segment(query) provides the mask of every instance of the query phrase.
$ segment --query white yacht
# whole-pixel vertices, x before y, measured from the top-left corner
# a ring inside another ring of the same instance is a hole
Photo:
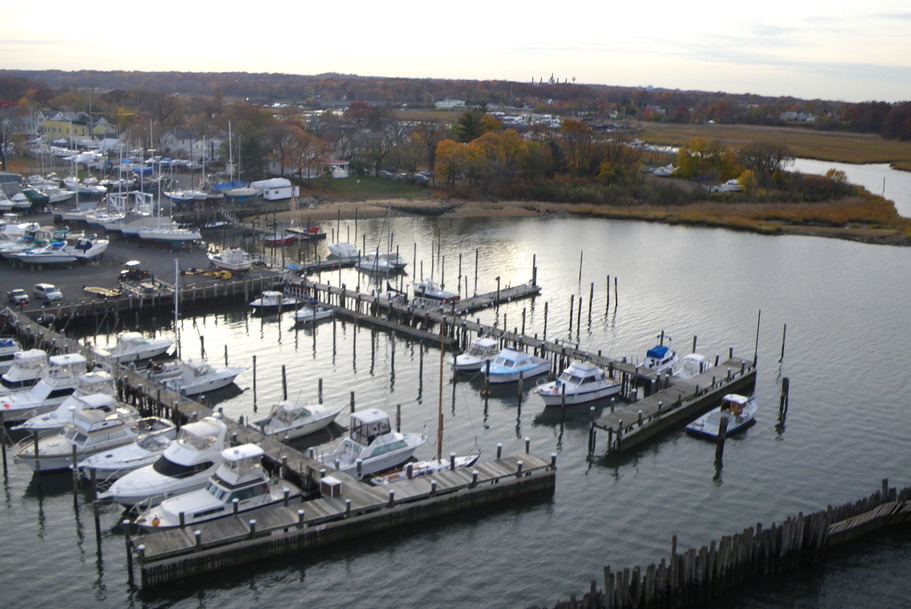
[[[103,349],[95,349],[96,353],[119,363],[126,363],[150,359],[162,355],[168,351],[174,343],[173,339],[165,338],[148,338],[139,332],[130,331],[118,333],[117,342],[114,347],[109,350]]]
[[[0,338],[0,373],[5,373],[12,366],[15,354],[21,352],[22,350],[20,343],[14,338]]]
[[[178,431],[175,425],[169,421],[162,419],[163,423],[157,428],[142,435],[132,442],[107,450],[103,450],[78,461],[77,468],[84,477],[91,479],[94,470],[96,481],[103,482],[114,480],[132,471],[156,462],[171,443],[176,439]]]
[[[668,346],[663,344],[659,344],[647,351],[643,366],[644,367],[657,373],[667,372],[672,373],[677,365],[678,361],[677,353]]]
[[[457,293],[445,290],[441,285],[429,279],[425,279],[414,283],[412,287],[413,291],[415,297],[426,298],[441,301],[447,303],[458,301],[460,298]]]
[[[550,362],[546,359],[522,352],[504,348],[496,355],[489,368],[489,383],[505,383],[517,381],[521,378],[525,380],[538,375],[547,373],[550,369]]]
[[[30,349],[28,350],[21,350],[13,354],[12,362],[7,371],[0,376],[0,396],[35,385],[42,377],[46,370],[48,362],[48,354],[42,349]]]
[[[187,396],[196,395],[221,389],[233,383],[235,379],[246,368],[235,366],[214,367],[203,359],[192,359],[187,361],[174,361],[152,366],[148,375],[150,379],[161,383],[167,387]]]
[[[133,523],[150,530],[180,526],[182,522],[192,524],[230,516],[281,502],[288,498],[301,497],[301,489],[284,479],[271,479],[262,466],[263,449],[255,444],[244,444],[222,451],[222,464],[202,489],[197,490],[162,501],[159,505],[143,511]]]
[[[576,362],[571,362],[569,366],[563,371],[557,380],[539,385],[534,389],[534,393],[542,398],[546,406],[574,405],[593,401],[618,394],[621,389],[620,381],[609,376],[601,367],[591,364]]]
[[[132,442],[141,436],[172,425],[170,421],[157,417],[142,418],[132,409],[116,409],[112,414],[93,409],[80,411],[75,414],[73,423],[67,425],[56,435],[37,438],[37,457],[35,449],[36,443],[28,439],[21,441],[15,458],[27,466],[34,472],[67,469],[75,465],[73,459],[75,453],[76,461],[90,455]]]
[[[374,274],[392,273],[404,270],[407,265],[407,263],[400,259],[398,255],[394,253],[388,254],[369,254],[362,257],[357,264],[357,268],[363,271]]]
[[[166,498],[201,488],[221,463],[221,452],[224,448],[227,427],[223,421],[214,417],[207,417],[199,421],[183,425],[178,434],[177,440],[170,444],[153,464],[136,469],[115,481],[107,490],[99,495],[99,499],[110,499],[129,508],[139,504],[146,506],[156,505]]]
[[[466,351],[451,358],[450,362],[456,371],[471,372],[482,370],[486,361],[492,361],[499,352],[499,344],[495,339],[481,337],[474,339]]]
[[[64,400],[57,408],[50,412],[32,417],[10,429],[18,431],[41,432],[56,431],[68,424],[73,422],[76,412],[93,409],[111,413],[119,407],[133,409],[133,407],[118,403],[113,394],[92,386],[86,386],[80,385],[75,392]]]
[[[698,418],[686,426],[686,431],[691,434],[712,439],[718,439],[722,418],[727,418],[728,423],[725,435],[731,435],[744,430],[755,423],[756,405],[755,396],[749,397],[737,394],[727,394],[722,398],[721,405]]]
[[[34,386],[9,393],[1,397],[5,422],[19,422],[54,409],[76,390],[79,376],[86,373],[86,360],[81,354],[64,354],[50,357],[47,372]]]
[[[296,309],[304,303],[296,297],[286,295],[279,291],[271,290],[267,290],[262,292],[261,296],[248,303],[250,307],[257,311],[266,312],[282,309]]]
[[[317,304],[309,304],[304,304],[298,309],[292,313],[292,317],[296,323],[305,324],[309,324],[333,317],[334,313],[333,309]]]
[[[414,451],[426,441],[427,437],[423,434],[397,432],[392,429],[388,416],[384,411],[377,409],[367,409],[350,414],[349,434],[332,450],[322,455],[322,462],[326,465],[358,478],[394,467],[408,460],[413,455]]]
[[[270,413],[267,417],[253,421],[252,425],[267,435],[272,435],[282,440],[293,439],[307,435],[323,429],[333,422],[339,413],[345,408],[345,404],[327,405],[313,405],[299,404],[289,401],[282,401],[272,406]]]

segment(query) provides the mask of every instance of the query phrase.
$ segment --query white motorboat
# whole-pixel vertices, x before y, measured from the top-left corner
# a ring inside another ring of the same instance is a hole
[[[408,263],[401,260],[398,255],[394,254],[369,254],[361,258],[355,266],[362,271],[374,274],[392,273],[404,270]]]
[[[80,354],[64,354],[50,357],[46,373],[34,386],[9,393],[0,398],[0,406],[4,413],[4,420],[8,422],[19,422],[50,411],[54,409],[76,390],[79,376],[86,373],[86,359]]]
[[[375,408],[352,413],[349,422],[349,434],[332,450],[322,455],[322,462],[326,465],[358,478],[392,468],[405,462],[413,455],[414,451],[426,441],[427,437],[423,434],[397,432],[392,429],[388,415],[383,411]]]
[[[675,374],[678,378],[687,379],[693,378],[709,370],[712,366],[710,360],[701,354],[695,353],[691,353],[686,355],[682,358],[680,367]]]
[[[472,372],[482,370],[486,361],[492,361],[499,352],[499,344],[495,339],[481,337],[474,339],[466,351],[461,354],[454,356],[450,361],[454,370],[462,372]]]
[[[6,372],[0,375],[0,396],[35,385],[44,375],[48,362],[48,355],[43,349],[22,350],[13,353],[12,361]]]
[[[230,516],[281,502],[301,496],[301,489],[284,479],[270,479],[262,465],[263,449],[255,444],[244,444],[222,451],[222,464],[206,484],[204,488],[165,500],[158,505],[142,512],[134,522],[138,526],[152,530],[202,522]]]
[[[109,240],[95,236],[89,237],[82,235],[67,239],[67,241],[61,249],[65,252],[74,256],[77,261],[90,261],[101,257],[106,250],[109,244]]]
[[[142,435],[132,442],[111,449],[98,452],[78,461],[77,467],[81,475],[91,480],[93,471],[97,482],[105,482],[114,480],[132,471],[156,462],[171,443],[176,439],[178,431],[175,425],[169,421],[162,419],[163,423],[157,428]]]
[[[166,498],[202,488],[221,463],[221,452],[224,448],[227,426],[219,418],[207,417],[202,420],[183,425],[178,434],[177,440],[170,444],[153,464],[135,470],[118,479],[104,492],[99,495],[99,499],[111,499],[120,504],[129,507],[141,504],[145,506],[156,505]]]
[[[620,381],[607,375],[603,368],[591,364],[576,362],[571,362],[569,366],[563,371],[557,380],[539,385],[533,391],[543,399],[546,406],[574,405],[593,401],[618,394],[621,389]]]
[[[489,382],[493,384],[514,382],[520,379],[526,380],[531,377],[546,373],[550,370],[550,363],[547,359],[510,349],[502,349],[493,360],[489,368]]]
[[[0,338],[0,373],[4,373],[9,370],[13,363],[15,354],[22,351],[20,343],[14,338]]]
[[[275,436],[281,440],[288,440],[301,437],[323,429],[333,422],[339,413],[345,408],[345,404],[327,405],[313,405],[299,404],[289,401],[282,401],[272,406],[270,413],[267,417],[253,421],[252,425],[267,435]]]
[[[384,474],[371,477],[369,482],[378,486],[385,486],[396,482],[433,474],[458,468],[471,467],[477,462],[480,456],[480,451],[472,454],[457,456],[453,455],[450,459],[433,459],[406,463],[404,467]]]
[[[149,373],[149,378],[160,383],[173,390],[188,396],[214,391],[229,386],[245,368],[236,366],[214,367],[203,359],[193,359],[186,361],[175,361],[152,366]]]
[[[291,314],[296,323],[304,324],[313,323],[333,317],[334,313],[333,309],[321,305],[308,303],[303,305]]]
[[[442,301],[447,303],[451,302],[458,301],[460,297],[457,293],[445,290],[442,286],[429,279],[425,279],[413,284],[413,292],[415,297],[425,298]]]
[[[672,374],[678,362],[677,353],[668,346],[663,344],[659,344],[647,351],[646,356],[643,363],[643,367],[658,373],[667,372]]]
[[[174,343],[173,339],[165,338],[148,338],[139,332],[128,331],[117,334],[117,342],[111,350],[99,349],[94,350],[101,356],[109,358],[113,361],[120,363],[126,363],[150,359],[162,355],[168,351]]]
[[[24,264],[35,265],[58,264],[72,264],[78,259],[73,253],[69,252],[65,249],[65,243],[61,241],[53,241],[34,249],[27,249],[10,254],[10,258]]]
[[[331,256],[338,258],[356,258],[360,254],[355,245],[343,242],[335,243],[327,245]]]
[[[113,378],[109,373],[94,371],[80,376],[78,388],[55,409],[47,413],[34,416],[11,428],[13,430],[18,430],[43,433],[49,431],[56,431],[73,421],[75,413],[81,410],[96,409],[112,412],[118,407],[118,403],[114,396]],[[120,405],[127,408],[133,407]]]
[[[261,296],[250,302],[249,306],[255,310],[260,311],[269,311],[281,309],[295,309],[303,304],[303,301],[295,297],[286,295],[279,291],[271,290],[267,290],[262,292]]]
[[[234,272],[245,272],[251,270],[253,259],[250,254],[239,247],[235,246],[231,246],[221,252],[209,254],[208,257],[210,261],[214,266]]]
[[[174,425],[170,421],[157,417],[142,418],[132,409],[117,409],[112,414],[90,409],[77,412],[72,423],[67,425],[56,435],[37,438],[37,442],[27,439],[20,442],[15,458],[35,472],[54,471],[74,467],[74,453],[77,462],[93,454],[132,442],[141,436]]]
[[[712,439],[718,439],[723,418],[728,419],[726,435],[732,435],[744,430],[755,423],[756,405],[755,396],[749,397],[737,394],[727,394],[722,398],[721,405],[696,419],[686,426],[686,431],[691,434]]]

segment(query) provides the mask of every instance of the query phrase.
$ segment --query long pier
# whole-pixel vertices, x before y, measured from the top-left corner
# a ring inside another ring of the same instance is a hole
[[[317,548],[390,530],[405,528],[416,523],[483,506],[535,495],[552,496],[555,487],[556,457],[547,462],[528,453],[478,464],[470,471],[462,468],[395,483],[385,487],[374,487],[337,472],[323,478],[322,495],[309,501],[290,502],[192,526],[142,535],[129,540],[130,552],[135,552],[140,566],[142,588],[152,587],[219,569],[283,555],[295,555]]]

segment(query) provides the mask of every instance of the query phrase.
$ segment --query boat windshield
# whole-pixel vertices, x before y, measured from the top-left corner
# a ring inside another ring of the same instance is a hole
[[[87,436],[75,427],[71,426],[67,426],[62,433],[66,440],[76,445],[84,445],[87,440]]]
[[[214,462],[208,461],[193,465],[184,465],[176,463],[162,456],[152,466],[154,471],[163,476],[180,479],[188,477],[200,472],[208,471],[212,466]]]
[[[377,421],[365,422],[358,420],[352,426],[350,432],[350,438],[354,441],[363,445],[368,445],[377,437],[384,434],[390,433],[391,428],[388,417]]]
[[[488,348],[480,345],[472,344],[466,353],[466,355],[477,357],[482,357],[488,353]]]
[[[295,419],[311,417],[311,412],[305,408],[287,409],[283,407],[278,408],[274,416],[279,421],[286,424],[291,424]]]
[[[198,436],[194,434],[190,433],[185,430],[181,430],[178,439],[179,443],[199,451],[209,448],[215,445],[217,440],[216,436],[212,435]]]
[[[375,457],[387,453],[406,448],[408,447],[404,439],[401,439],[396,441],[380,445],[375,448],[369,457]]]
[[[169,437],[165,434],[151,434],[139,438],[136,443],[142,449],[150,451],[157,451],[166,448],[171,442],[171,437]]]

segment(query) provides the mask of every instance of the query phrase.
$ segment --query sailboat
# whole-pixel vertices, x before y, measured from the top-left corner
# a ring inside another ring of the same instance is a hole
[[[375,476],[369,481],[375,485],[386,485],[416,477],[428,475],[460,467],[469,467],[475,464],[480,456],[480,451],[460,456],[453,454],[447,459],[442,459],[443,431],[443,378],[445,355],[445,329],[446,325],[445,320],[441,324],[440,345],[441,349],[438,412],[437,443],[437,454],[435,459],[419,461],[408,463],[402,468],[381,475]]]
[[[242,367],[232,366],[217,367],[211,365],[202,358],[185,361],[181,360],[159,364],[153,364],[148,375],[150,379],[161,383],[165,386],[186,396],[197,395],[221,389],[233,383],[236,377],[246,369]],[[180,357],[179,310],[179,261],[175,259],[174,317],[176,354]]]
[[[159,219],[159,223],[155,226],[141,226],[138,230],[138,236],[143,239],[152,241],[163,242],[173,245],[177,245],[203,239],[200,233],[196,228],[184,228],[171,221],[165,224],[161,223],[161,191],[159,188],[158,195],[158,206],[157,215]]]
[[[234,179],[233,146],[231,132],[231,124],[229,121],[228,130],[228,138],[229,160],[228,164],[229,172],[229,181],[217,183],[213,187],[221,192],[227,197],[239,203],[245,202],[247,200],[258,195],[260,191],[251,187],[248,182]],[[238,174],[240,173],[238,168]]]
[[[391,234],[389,231],[389,223],[391,206],[387,206],[387,211],[384,223],[387,239],[387,253],[380,253],[378,243],[375,253],[369,254],[360,259],[357,264],[357,268],[363,271],[374,274],[386,274],[396,272],[403,271],[407,265],[406,261],[399,257],[398,253],[388,252],[391,247]]]

